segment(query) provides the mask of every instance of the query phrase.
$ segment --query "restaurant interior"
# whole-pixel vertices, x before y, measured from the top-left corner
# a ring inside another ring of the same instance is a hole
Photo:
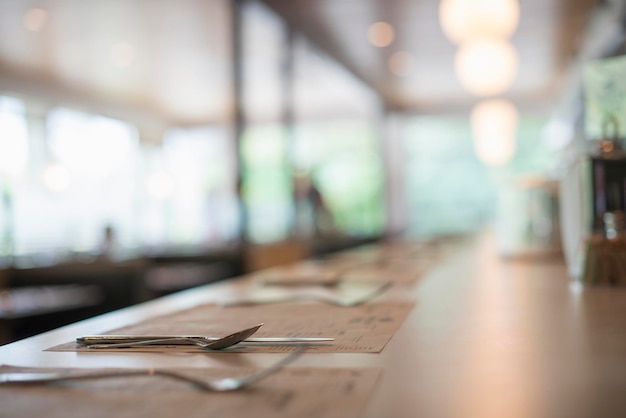
[[[626,151],[626,0],[0,0],[0,416],[103,417],[237,416],[363,417],[444,417],[577,418],[622,416],[624,411],[626,336]],[[196,389],[238,391],[230,396],[203,397],[180,382],[202,375],[229,376],[257,367],[276,372],[298,356],[296,364],[244,391],[231,378],[225,389],[191,381]],[[78,376],[81,383],[26,387],[2,385],[60,369],[64,378]],[[119,378],[123,373],[169,376],[160,383]],[[227,346],[210,345],[241,327],[249,333]],[[139,338],[118,348],[110,336]],[[103,374],[118,383],[82,382]]]
[[[349,249],[401,240],[454,250],[454,245],[486,232],[494,239],[493,251],[504,262],[565,263],[571,282],[618,286],[626,279],[623,247],[626,167],[621,139],[626,115],[624,76],[626,71],[625,2],[616,0],[279,0],[0,0],[0,346],[78,321],[180,292],[304,260],[318,260]]]
[[[624,48],[622,1],[523,0],[512,12],[494,1],[483,1],[486,13],[476,13],[476,26],[461,18],[468,10],[453,11],[453,1],[424,0],[362,1],[204,0],[158,1],[1,0],[0,13],[0,318],[4,343],[88,317],[192,287],[355,246],[395,238],[435,241],[470,235],[491,227],[498,238],[497,251],[501,257],[558,257],[590,229],[558,208],[560,199],[569,198],[568,206],[578,206],[580,196],[564,196],[559,187],[574,159],[588,154],[603,132],[592,132],[586,127],[583,71],[588,62],[618,55]],[[563,221],[575,237],[562,232]]]

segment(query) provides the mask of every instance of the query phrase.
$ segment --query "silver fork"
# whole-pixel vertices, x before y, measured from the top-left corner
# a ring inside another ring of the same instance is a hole
[[[280,361],[268,367],[240,377],[230,377],[211,380],[202,380],[179,373],[163,369],[135,370],[103,372],[91,374],[75,375],[69,374],[65,371],[59,372],[12,372],[0,373],[0,384],[42,384],[66,381],[139,376],[161,376],[185,382],[190,384],[201,390],[209,392],[222,392],[238,390],[246,387],[277,372],[288,364],[292,362],[304,352],[305,348],[299,347]]]

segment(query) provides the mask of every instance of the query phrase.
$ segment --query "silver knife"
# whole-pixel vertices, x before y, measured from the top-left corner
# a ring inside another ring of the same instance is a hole
[[[76,338],[76,342],[80,345],[109,344],[118,343],[132,343],[150,340],[177,339],[179,340],[172,343],[168,343],[168,345],[176,344],[185,345],[194,344],[184,339],[203,339],[207,341],[217,340],[217,337],[210,337],[199,335],[89,335]],[[321,337],[252,337],[244,340],[245,342],[256,343],[309,343],[332,342],[335,338]]]

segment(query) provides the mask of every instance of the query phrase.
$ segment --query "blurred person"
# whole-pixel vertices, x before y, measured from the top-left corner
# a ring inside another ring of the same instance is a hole
[[[104,259],[110,259],[114,258],[115,253],[117,249],[115,234],[115,230],[111,224],[106,224],[103,230],[102,240],[100,244],[99,252],[99,256]]]
[[[335,231],[334,218],[326,202],[322,193],[313,180],[311,175],[304,173],[297,173],[294,181],[297,211],[297,222],[296,229],[299,234],[307,232],[316,237],[322,237],[330,234]]]

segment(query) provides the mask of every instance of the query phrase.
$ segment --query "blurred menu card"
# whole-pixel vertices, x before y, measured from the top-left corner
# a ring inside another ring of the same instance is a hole
[[[336,339],[332,342],[309,346],[309,351],[334,353],[338,352],[373,353],[381,351],[415,305],[413,301],[387,300],[383,298],[362,305],[351,307],[340,307],[317,302],[281,303],[264,305],[225,307],[212,304],[201,305],[193,308],[150,319],[140,323],[109,331],[107,334],[128,334],[151,335],[190,334],[212,336],[223,336],[257,323],[265,324],[253,337],[331,337]],[[286,344],[248,344],[244,342],[225,350],[232,352],[284,352],[293,350],[295,346]],[[130,351],[171,351],[200,352],[200,347],[184,346],[146,346],[119,350]],[[78,345],[73,341],[49,349],[49,351],[96,351]]]
[[[224,393],[200,391],[187,383],[156,376],[127,377],[73,381],[55,385],[0,385],[1,416],[18,417],[72,418],[88,416],[94,418],[114,417],[118,418],[223,417],[252,418],[275,417],[308,417],[325,418],[332,417],[355,418],[360,415],[374,388],[380,373],[380,369],[328,368],[286,368],[246,389]],[[254,370],[241,368],[217,369],[196,368],[175,370],[197,378],[210,379],[246,374]],[[0,372],[14,371],[56,371],[61,369],[31,369],[1,366]],[[85,374],[85,370],[65,369],[69,373]],[[97,373],[97,368],[89,371]]]

